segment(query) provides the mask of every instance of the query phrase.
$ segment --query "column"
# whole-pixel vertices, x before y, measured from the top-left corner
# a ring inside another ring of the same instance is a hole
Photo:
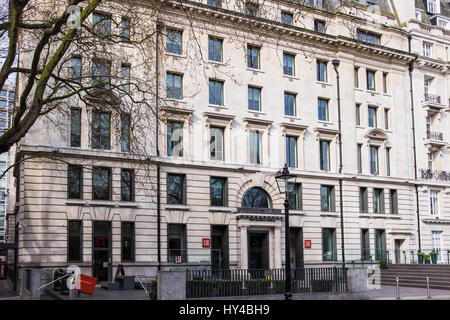
[[[274,258],[275,256],[274,263],[274,268],[281,268],[281,227],[278,226],[274,228]]]
[[[241,229],[240,244],[240,252],[241,250],[240,259],[241,269],[248,269],[248,257],[247,230],[247,226],[241,226],[240,229]]]

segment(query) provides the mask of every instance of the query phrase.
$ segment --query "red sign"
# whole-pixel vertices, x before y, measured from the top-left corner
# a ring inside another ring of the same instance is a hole
[[[305,240],[305,248],[311,248],[312,245],[311,240]]]
[[[93,295],[95,289],[96,281],[97,283],[97,278],[92,277],[82,274],[79,275],[80,279],[80,289],[79,287],[78,291],[91,295]]]
[[[211,245],[211,240],[208,238],[203,238],[202,241],[202,246],[205,248],[209,248]]]

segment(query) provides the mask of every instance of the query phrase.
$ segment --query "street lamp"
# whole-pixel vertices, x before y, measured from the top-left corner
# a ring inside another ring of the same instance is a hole
[[[284,203],[285,211],[285,278],[285,300],[292,300],[292,292],[291,287],[292,282],[291,275],[290,252],[290,245],[289,222],[289,193],[292,193],[294,188],[297,176],[289,173],[287,164],[285,164],[284,167],[275,178],[280,194],[285,194],[285,199]]]

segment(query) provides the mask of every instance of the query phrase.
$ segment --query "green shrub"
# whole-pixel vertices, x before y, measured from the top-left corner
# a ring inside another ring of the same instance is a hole
[[[333,284],[334,280],[330,279],[319,279],[317,280],[311,280],[311,286],[312,292],[332,292],[333,290]]]
[[[385,267],[387,264],[387,260],[383,260],[385,259],[381,260],[380,259],[379,263],[381,267]]]

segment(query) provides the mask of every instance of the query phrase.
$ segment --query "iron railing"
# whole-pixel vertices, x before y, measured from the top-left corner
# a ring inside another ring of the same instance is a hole
[[[427,139],[441,141],[445,140],[443,138],[443,134],[442,132],[428,131],[427,132]]]
[[[443,171],[437,170],[424,169],[420,169],[420,171],[421,179],[426,180],[433,180],[446,181],[450,181],[450,172]]]
[[[428,93],[426,93],[424,97],[425,98],[425,102],[430,102],[439,103],[440,105],[441,101],[441,97],[439,95]]]
[[[186,297],[191,298],[218,297],[233,296],[258,295],[283,294],[285,289],[285,269],[234,269],[232,270],[187,270]],[[331,267],[333,268],[310,268],[296,269],[292,270],[292,293],[311,293],[324,292],[341,293],[347,291],[347,268]]]

